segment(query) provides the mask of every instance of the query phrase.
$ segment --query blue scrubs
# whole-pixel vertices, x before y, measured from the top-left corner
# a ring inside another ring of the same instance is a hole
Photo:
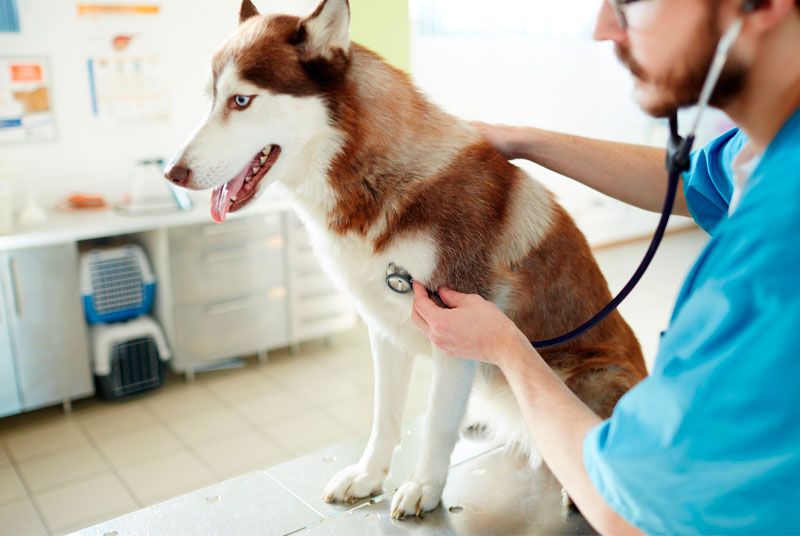
[[[584,443],[584,464],[592,481],[611,507],[629,522],[650,534],[800,534],[800,282],[800,110],[796,111],[767,149],[747,184],[740,205],[730,218],[727,213],[733,189],[732,161],[747,140],[739,130],[730,131],[693,155],[692,169],[684,175],[684,190],[692,216],[713,237],[688,276],[678,299],[670,325],[663,336],[652,374],[621,399],[611,418],[589,432]]]

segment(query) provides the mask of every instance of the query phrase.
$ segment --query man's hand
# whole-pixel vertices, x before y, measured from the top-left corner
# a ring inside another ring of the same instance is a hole
[[[520,143],[526,138],[524,127],[520,127],[498,124],[490,124],[482,122],[471,122],[472,126],[476,128],[486,139],[490,143],[506,157],[510,160],[521,158],[527,158],[521,148],[524,143]]]
[[[433,343],[449,355],[482,361],[498,365],[506,354],[505,347],[511,342],[525,337],[505,314],[497,307],[480,296],[463,294],[444,287],[439,289],[439,296],[450,309],[441,308],[429,297],[425,286],[415,282],[414,287],[415,298],[412,313],[412,321]]]

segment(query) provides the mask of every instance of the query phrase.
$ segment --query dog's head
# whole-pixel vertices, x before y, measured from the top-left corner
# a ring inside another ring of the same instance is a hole
[[[348,0],[324,0],[310,16],[303,18],[285,15],[261,16],[250,0],[242,0],[239,28],[215,55],[212,62],[212,75],[207,88],[211,109],[165,169],[165,176],[175,184],[193,190],[213,189],[210,210],[215,221],[222,222],[228,213],[239,210],[251,202],[271,183],[286,177],[293,170],[304,149],[322,134],[330,131],[330,115],[325,103],[325,94],[342,81],[350,64],[350,45],[349,34],[350,14]]]

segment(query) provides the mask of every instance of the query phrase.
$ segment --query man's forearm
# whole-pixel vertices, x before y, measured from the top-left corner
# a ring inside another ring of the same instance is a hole
[[[589,187],[628,204],[654,212],[661,212],[667,185],[664,150],[647,146],[610,142],[528,127],[521,128],[513,151],[516,156],[529,160],[584,184]],[[673,214],[689,216],[683,192],[679,190]]]
[[[628,534],[639,533],[630,525],[610,508],[591,482],[583,462],[583,442],[589,430],[602,421],[569,390],[524,338],[517,338],[506,346],[501,367],[520,405],[523,416],[534,441],[550,469],[565,488],[588,521],[601,533]]]

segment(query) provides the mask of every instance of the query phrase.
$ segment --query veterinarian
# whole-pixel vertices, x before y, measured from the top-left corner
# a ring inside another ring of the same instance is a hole
[[[602,4],[594,37],[614,43],[619,57],[636,78],[636,100],[649,114],[662,117],[697,101],[719,39],[739,17],[744,23],[711,102],[740,125],[694,153],[674,213],[692,216],[712,237],[684,284],[650,376],[621,399],[612,417],[603,422],[565,387],[523,335],[497,307],[481,298],[440,288],[440,296],[452,309],[440,309],[415,283],[414,323],[448,354],[493,363],[504,371],[522,408],[529,430],[547,463],[591,524],[602,533],[711,534],[800,534],[800,283],[800,0],[764,0],[744,9],[741,0],[639,0]],[[508,158],[526,158],[625,202],[658,212],[666,189],[663,150],[586,139],[531,128],[478,125]]]

